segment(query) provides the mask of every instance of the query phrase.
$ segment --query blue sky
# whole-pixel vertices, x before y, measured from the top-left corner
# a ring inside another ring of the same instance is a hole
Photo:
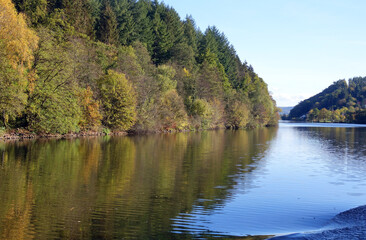
[[[187,14],[193,16],[198,27],[203,31],[209,26],[215,26],[226,35],[235,48],[242,61],[246,60],[267,83],[278,106],[295,106],[299,101],[318,93],[337,80],[351,78],[355,76],[366,76],[366,1],[358,0],[237,0],[163,0],[165,4],[172,6],[184,19]]]

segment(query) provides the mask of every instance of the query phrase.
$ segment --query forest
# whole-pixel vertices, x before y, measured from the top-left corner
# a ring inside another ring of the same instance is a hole
[[[287,117],[287,119],[305,119],[309,121],[320,122],[330,122],[353,123],[366,123],[366,77],[354,77],[347,82],[344,80],[338,80],[320,93],[312,97],[301,102],[293,108]]]
[[[180,131],[187,130],[224,128],[249,128],[276,125],[278,121],[278,109],[268,90],[267,85],[247,62],[240,59],[232,45],[224,34],[213,25],[202,31],[197,27],[193,18],[189,16],[182,20],[173,8],[157,1],[142,0],[0,0],[0,134],[13,129],[21,129],[37,134],[60,134],[84,132],[102,132],[106,133],[122,131],[138,132]]]

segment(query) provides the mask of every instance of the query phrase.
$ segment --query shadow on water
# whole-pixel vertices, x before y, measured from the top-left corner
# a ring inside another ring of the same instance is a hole
[[[0,143],[0,239],[184,239],[211,238],[220,234],[210,232],[191,223],[184,223],[184,219],[177,223],[176,216],[190,215],[194,211],[208,212],[223,205],[230,198],[238,177],[247,178],[243,187],[244,191],[249,191],[252,187],[249,173],[260,166],[263,155],[276,133],[277,129],[262,129],[247,131],[218,131],[126,137],[101,137],[70,140],[48,140],[22,141],[11,143]],[[265,239],[258,236],[244,239]]]

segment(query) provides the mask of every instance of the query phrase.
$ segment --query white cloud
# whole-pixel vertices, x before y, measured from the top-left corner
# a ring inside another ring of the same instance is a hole
[[[312,94],[305,93],[297,94],[291,94],[276,92],[276,90],[273,94],[273,97],[276,101],[278,106],[282,107],[293,106],[297,105],[299,102],[312,96]]]

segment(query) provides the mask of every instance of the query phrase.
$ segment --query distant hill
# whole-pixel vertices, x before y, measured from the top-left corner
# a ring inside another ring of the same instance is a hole
[[[281,117],[283,115],[288,115],[293,108],[294,107],[277,107],[279,108],[283,111],[281,112],[280,113]]]
[[[331,113],[337,110],[340,110],[336,113],[343,116],[347,114],[354,114],[358,113],[363,110],[366,106],[366,77],[356,77],[349,80],[347,85],[346,80],[340,80],[335,82],[327,88],[320,93],[305,100],[304,100],[294,107],[290,112],[288,118],[291,119],[305,118],[309,113],[313,114],[313,112],[318,115],[318,111],[324,109],[322,113],[330,115],[325,111],[327,110]],[[350,117],[354,119],[348,120],[351,122],[356,118],[353,116]],[[332,117],[328,116],[322,119],[328,119]],[[341,110],[343,112],[339,112]]]

